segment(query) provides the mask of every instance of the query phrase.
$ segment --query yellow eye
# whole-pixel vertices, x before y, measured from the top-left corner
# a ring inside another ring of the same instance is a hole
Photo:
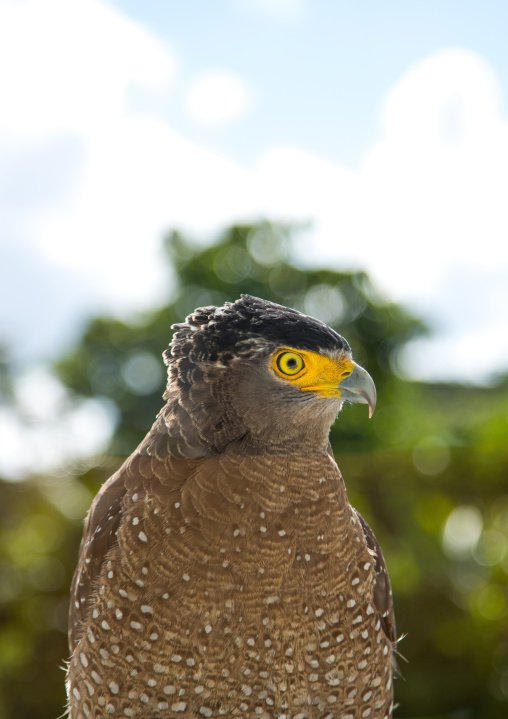
[[[292,352],[287,352],[287,351],[279,354],[276,358],[276,366],[280,373],[286,375],[293,376],[299,373],[305,366],[304,360],[299,354]]]

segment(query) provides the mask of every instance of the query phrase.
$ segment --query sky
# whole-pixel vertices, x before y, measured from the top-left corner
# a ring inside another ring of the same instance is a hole
[[[508,4],[503,0],[427,0],[423,2],[359,0],[177,0],[0,0],[0,342],[19,366],[34,366],[59,356],[79,337],[87,317],[105,312],[127,317],[163,302],[170,281],[161,261],[161,239],[174,227],[205,243],[231,223],[262,219],[311,222],[311,229],[297,248],[300,263],[366,270],[387,299],[402,303],[432,326],[432,337],[412,344],[402,357],[408,375],[420,379],[485,383],[508,368],[508,123],[506,104],[508,85]]]

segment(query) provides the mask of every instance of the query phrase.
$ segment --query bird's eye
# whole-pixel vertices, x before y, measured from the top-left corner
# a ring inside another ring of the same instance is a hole
[[[300,355],[293,352],[281,352],[276,359],[276,365],[281,374],[292,376],[298,374],[305,366],[304,360]]]

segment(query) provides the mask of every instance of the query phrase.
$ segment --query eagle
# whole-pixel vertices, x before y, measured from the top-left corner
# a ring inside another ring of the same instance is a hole
[[[300,312],[247,294],[235,302],[195,309],[176,329],[164,358],[169,370],[165,403],[142,443],[99,491],[88,514],[71,591],[69,634],[71,655],[67,676],[69,718],[114,717],[160,718],[245,717],[257,719],[386,719],[392,716],[396,634],[391,589],[380,545],[363,517],[351,506],[329,442],[329,429],[345,402],[367,404],[371,416],[376,404],[376,389],[369,373],[353,361],[349,342],[324,323]]]

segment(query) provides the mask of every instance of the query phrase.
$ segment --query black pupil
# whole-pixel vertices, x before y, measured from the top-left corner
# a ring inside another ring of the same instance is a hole
[[[297,360],[294,358],[289,358],[287,362],[287,367],[290,369],[295,369],[297,366]]]

